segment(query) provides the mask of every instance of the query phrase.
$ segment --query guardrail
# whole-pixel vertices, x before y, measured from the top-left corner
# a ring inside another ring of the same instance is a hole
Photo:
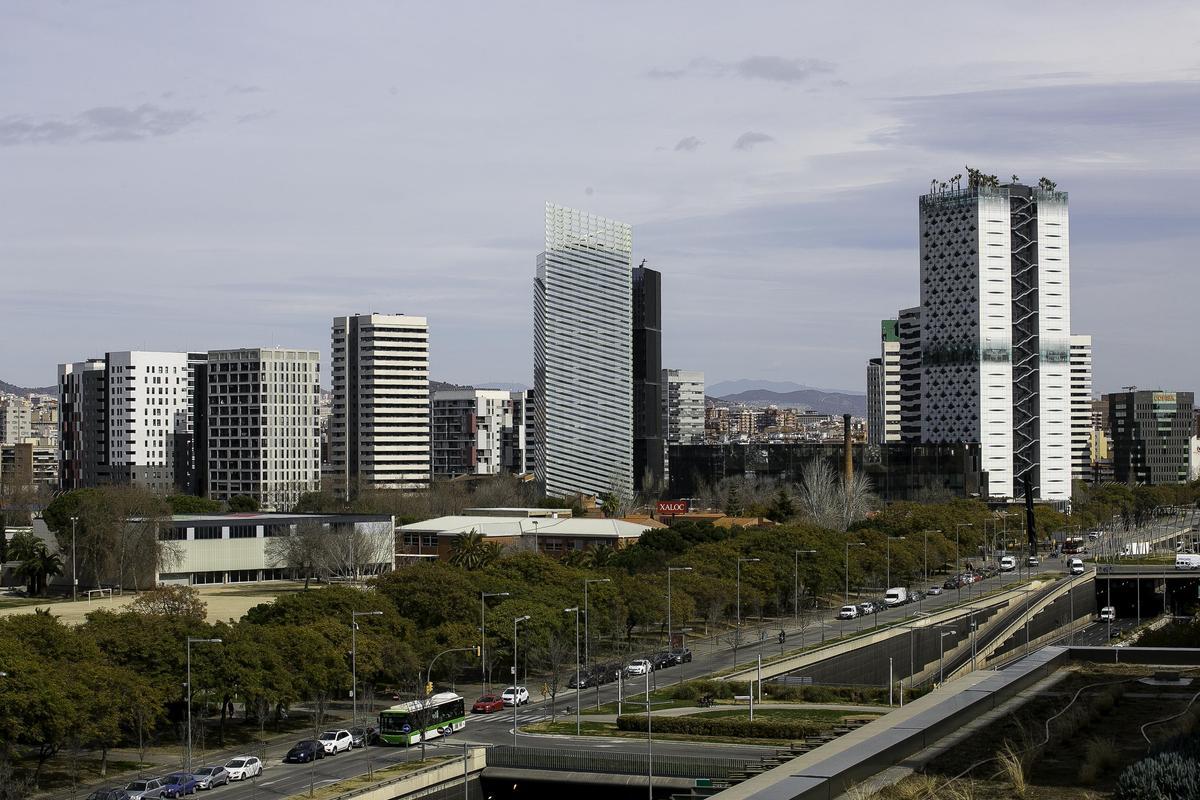
[[[647,754],[636,753],[600,752],[589,750],[546,749],[505,745],[490,748],[487,757],[487,767],[635,775],[647,775],[649,766]],[[746,759],[657,755],[653,759],[653,774],[658,777],[693,778],[723,778],[759,762]]]

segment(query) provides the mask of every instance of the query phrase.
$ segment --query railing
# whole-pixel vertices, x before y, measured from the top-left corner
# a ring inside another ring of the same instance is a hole
[[[645,775],[648,771],[647,755],[638,753],[600,752],[583,750],[545,749],[504,745],[490,748],[486,763],[490,767],[635,775]],[[653,762],[653,775],[660,777],[691,778],[724,778],[757,762],[746,759],[655,755]]]

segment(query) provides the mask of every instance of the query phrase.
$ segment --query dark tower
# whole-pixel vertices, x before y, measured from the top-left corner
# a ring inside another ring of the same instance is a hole
[[[644,267],[644,259],[642,265],[634,269],[632,278],[633,354],[633,475],[635,491],[653,493],[660,489],[664,474],[664,434],[661,408],[663,399],[661,341],[661,273]]]

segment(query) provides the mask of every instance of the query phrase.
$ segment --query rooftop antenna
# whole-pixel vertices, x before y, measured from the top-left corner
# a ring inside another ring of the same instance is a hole
[[[643,259],[639,265],[639,268],[644,268],[646,261],[646,260],[644,257]]]

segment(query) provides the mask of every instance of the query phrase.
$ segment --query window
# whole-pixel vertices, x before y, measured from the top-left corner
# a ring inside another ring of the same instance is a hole
[[[257,538],[257,526],[253,525],[235,525],[230,527],[230,539]]]
[[[219,539],[223,538],[222,533],[224,529],[220,526],[207,526],[203,527],[196,527],[194,530],[193,540],[204,540]]]

